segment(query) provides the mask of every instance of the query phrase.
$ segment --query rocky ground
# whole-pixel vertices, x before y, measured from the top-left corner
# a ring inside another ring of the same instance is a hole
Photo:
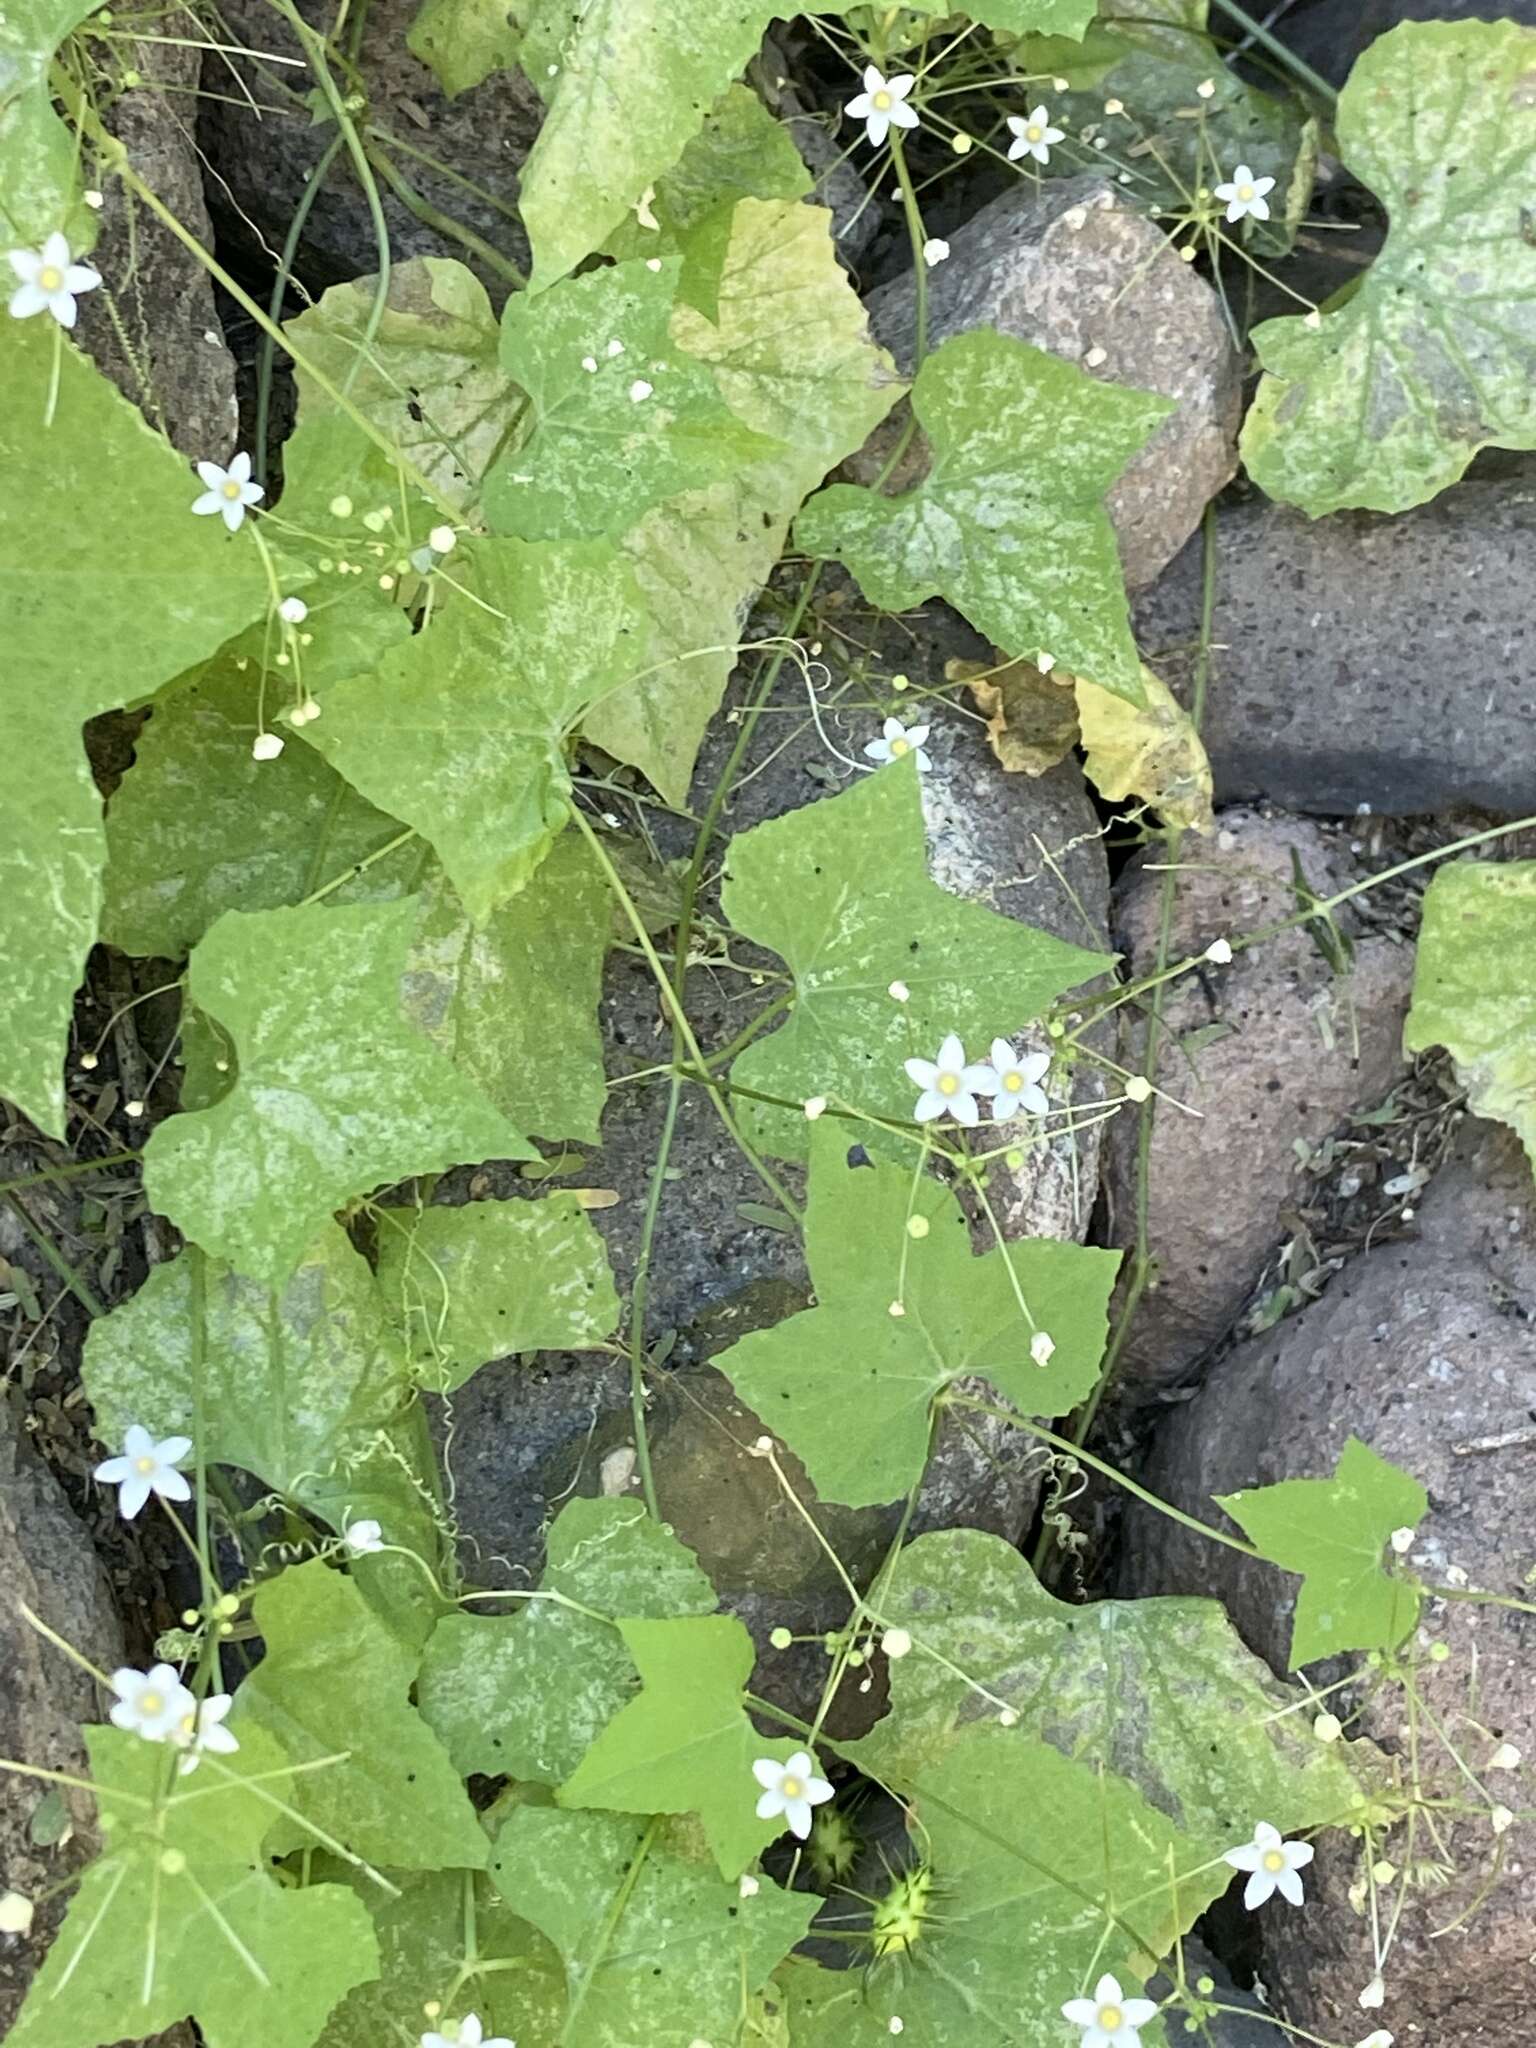
[[[806,629],[826,670],[814,691],[788,666],[734,774],[721,836],[837,790],[879,714],[921,700],[935,725],[926,795],[933,873],[948,887],[1145,969],[1292,916],[1304,903],[1485,823],[1536,811],[1536,640],[1531,593],[1536,467],[1503,456],[1418,513],[1309,522],[1232,485],[1246,364],[1209,286],[1098,178],[988,195],[984,180],[948,191],[950,260],[934,277],[932,338],[988,322],[1179,406],[1112,500],[1144,651],[1187,697],[1196,666],[1206,504],[1213,499],[1216,596],[1204,729],[1216,777],[1216,830],[1169,851],[1095,798],[1074,756],[1037,779],[1004,773],[945,668],[989,651],[941,604],[896,622],[872,615],[851,585],[829,577]],[[1403,1058],[1416,886],[1394,881],[1327,924],[1307,923],[1184,982],[1155,1019],[1138,1007],[1098,1047],[1139,1072],[1154,1029],[1162,1090],[1147,1140],[1134,1113],[1093,1121],[1105,1084],[1090,1062],[1075,1069],[1082,1129],[1034,1155],[995,1192],[1012,1233],[1068,1236],[1150,1252],[1151,1267],[1095,1440],[1159,1492],[1197,1512],[1214,1492],[1328,1470],[1351,1432],[1423,1477],[1432,1494],[1421,1564],[1501,1586],[1532,1551],[1536,1378],[1536,1199],[1516,1145],[1467,1117],[1445,1064]],[[696,1091],[684,1095],[652,1254],[647,1335],[656,1361],[653,1444],[664,1511],[756,1632],[821,1629],[839,1618],[837,1579],[747,1447],[759,1430],[708,1363],[734,1337],[804,1301],[807,1277],[786,1220]],[[175,1559],[120,1544],[88,1500],[89,1433],[72,1374],[91,1306],[122,1298],[166,1248],[129,1182],[31,1188],[0,1214],[0,1313],[13,1356],[0,1428],[0,1576],[102,1665],[146,1644],[179,1606]],[[1536,1827],[1516,1822],[1486,1890],[1487,1842],[1453,1843],[1444,1900],[1406,1912],[1381,2010],[1360,2005],[1362,1928],[1346,1858],[1322,1859],[1313,1907],[1258,1951],[1217,1917],[1212,1946],[1296,2024],[1347,2041],[1385,2024],[1402,2040],[1512,2048],[1528,2034],[1529,1877]],[[565,1496],[633,1483],[627,1374],[613,1358],[538,1355],[483,1370],[439,1418],[470,1570],[535,1574],[550,1508]],[[260,291],[324,144],[279,72],[223,59],[210,95],[127,94],[115,118],[140,173]],[[85,344],[190,457],[228,452],[239,390],[249,433],[251,339],[175,241],[108,205],[106,237],[136,236],[123,332],[90,302]],[[504,73],[449,103],[403,46],[413,0],[375,0],[363,67],[373,124],[400,143],[419,193],[521,262],[511,205],[539,109],[522,81]],[[610,1192],[596,1216],[623,1292],[632,1284],[667,1085],[629,1077],[666,1054],[667,1027],[644,963],[615,950],[602,1005],[615,1083],[601,1144],[556,1181]],[[1074,1504],[1076,1568],[1096,1590],[1217,1592],[1253,1648],[1280,1661],[1285,1615],[1238,1561],[1092,1489]],[[1536,1758],[1536,1623],[1497,1610],[1434,1611],[1461,1687],[1429,1702],[1473,1744],[1509,1741]],[[0,1629],[0,1745],[44,1765],[74,1769],[90,1686],[6,1610]],[[958,1434],[944,1446],[920,1508],[920,1525],[979,1524],[1022,1542],[1037,1530],[1045,1468],[1010,1443]],[[881,338],[910,353],[914,294],[890,213],[840,164],[830,196]],[[153,1002],[110,1034],[78,1094],[107,1151],[137,1149],[145,1120],[129,1117],[173,1025]],[[311,211],[295,268],[304,292],[373,268],[369,219],[356,185],[334,168]],[[6,1880],[31,1892],[78,1856],[86,1816],[49,1794],[0,1821]],[[1295,0],[1283,31],[1330,76],[1402,7]],[[705,1048],[728,1043],[754,1004],[750,978],[712,953],[706,889],[689,1010]],[[782,38],[757,79],[819,170],[830,161],[817,79]],[[613,793],[664,904],[693,828]],[[823,1523],[850,1571],[868,1570],[892,1529],[888,1512],[832,1510]],[[396,254],[466,254],[395,196],[385,203]],[[739,731],[739,688],[704,750],[691,807],[703,811]],[[145,46],[144,77],[188,87],[196,52]],[[238,0],[225,19],[279,56],[288,49],[267,11]],[[122,963],[98,961],[86,1043],[121,997]],[[0,1935],[0,2026],[15,2012],[25,1959]],[[0,1176],[26,1175],[40,1156],[20,1126],[0,1135]],[[1365,1692],[1357,1727],[1392,1750],[1402,1728]],[[1277,2037],[1237,2020],[1212,2031],[1223,2048]],[[810,1651],[791,1682],[813,1698],[826,1664]],[[260,121],[229,79],[233,67],[264,97]],[[483,196],[408,157],[423,147]],[[851,1697],[838,1712],[852,1726],[873,1702]],[[171,1106],[174,1066],[151,1103]]]

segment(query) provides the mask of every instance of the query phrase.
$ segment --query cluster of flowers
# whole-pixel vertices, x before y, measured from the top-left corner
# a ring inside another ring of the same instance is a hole
[[[208,1695],[200,1703],[171,1666],[161,1662],[145,1673],[125,1666],[112,1674],[110,1684],[116,1698],[108,1714],[114,1726],[156,1743],[168,1742],[183,1753],[177,1768],[182,1775],[194,1771],[204,1753],[231,1754],[240,1748],[236,1736],[222,1725],[232,1706],[231,1694]]]
[[[964,1127],[976,1126],[980,1118],[979,1097],[992,1097],[992,1120],[1001,1122],[1025,1112],[1041,1116],[1049,1110],[1048,1098],[1039,1084],[1052,1063],[1049,1052],[1019,1056],[1004,1038],[993,1039],[989,1062],[968,1064],[961,1039],[952,1033],[944,1039],[935,1062],[911,1057],[904,1062],[907,1075],[922,1090],[913,1112],[914,1121],[929,1122],[947,1114]]]
[[[913,131],[920,125],[917,112],[908,101],[917,81],[915,74],[898,74],[888,78],[872,63],[863,69],[863,91],[844,105],[848,117],[865,122],[866,141],[876,148],[884,145],[892,127]],[[1007,153],[1011,161],[1028,156],[1043,165],[1049,162],[1051,146],[1064,139],[1064,131],[1052,125],[1047,107],[1042,103],[1026,115],[1008,116],[1006,124],[1013,138]]]

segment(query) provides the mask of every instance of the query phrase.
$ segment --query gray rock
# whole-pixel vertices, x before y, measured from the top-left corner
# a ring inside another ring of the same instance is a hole
[[[646,1336],[662,1353],[648,1430],[663,1512],[710,1563],[722,1591],[762,1640],[776,1624],[807,1634],[839,1624],[847,1602],[822,1553],[771,1536],[790,1513],[766,1465],[745,1455],[761,1428],[706,1364],[745,1331],[804,1306],[808,1285],[797,1236],[756,1219],[773,1200],[723,1129],[707,1097],[685,1089],[654,1239]],[[935,728],[925,789],[932,869],[944,885],[1090,946],[1106,947],[1107,875],[1099,822],[1075,762],[1037,781],[1005,776],[990,754],[981,721],[917,691],[943,685],[945,660],[985,650],[942,605],[894,625],[855,611],[845,641],[834,629],[844,603],[823,612],[821,656],[833,679],[820,690],[819,720],[831,746],[853,758],[875,733],[898,666]],[[633,1485],[627,1371],[614,1360],[545,1358],[488,1366],[455,1396],[451,1453],[461,1524],[483,1562],[535,1574],[552,1505],[570,1491]],[[1016,1538],[1033,1508],[1039,1463],[1019,1431],[945,1433],[919,1505],[917,1526],[976,1525]],[[724,836],[826,796],[848,773],[816,734],[800,677],[790,669],[755,733],[721,820]],[[600,1150],[581,1168],[581,1184],[616,1190],[619,1202],[595,1211],[624,1294],[632,1286],[649,1181],[666,1108],[667,1082],[657,1078],[612,1091]],[[1008,1230],[1082,1238],[1094,1203],[1098,1131],[1052,1141],[1013,1175],[1001,1168],[994,1195]],[[605,1035],[627,1069],[667,1059],[671,1033],[644,964],[615,954],[606,980]],[[761,999],[740,977],[697,968],[691,978],[688,1013],[705,1049],[730,1042]],[[816,1509],[836,1528],[839,1553],[856,1573],[872,1569],[895,1526],[892,1512]],[[827,1667],[816,1647],[765,1664],[762,1682],[814,1703]],[[706,804],[738,730],[727,718],[709,735],[693,796],[696,813]],[[653,827],[665,855],[691,850],[692,828],[658,815]],[[1078,1069],[1077,1102],[1097,1100],[1097,1081]],[[802,1189],[799,1169],[779,1167],[788,1187]]]
[[[1162,393],[1178,404],[1107,497],[1129,587],[1136,588],[1155,578],[1198,526],[1205,503],[1235,475],[1241,365],[1215,294],[1176,255],[1159,228],[1123,202],[1114,184],[1093,174],[1049,183],[1038,192],[1021,180],[950,236],[951,256],[928,273],[930,345],[983,325],[1050,351],[1106,382]],[[915,346],[916,293],[911,273],[872,293],[867,302],[875,335],[909,371]],[[876,434],[876,473],[890,443]],[[911,459],[896,481],[911,481]]]
[[[89,258],[104,278],[103,287],[80,300],[77,336],[101,369],[188,458],[226,462],[234,450],[237,427],[234,360],[224,342],[210,277],[194,256],[119,180],[106,180],[99,236]],[[106,111],[106,125],[124,144],[128,163],[205,248],[213,244],[193,124],[201,52],[165,42],[134,43],[129,60],[145,83],[120,94]]]
[[[1283,1213],[1292,1196],[1298,1141],[1313,1145],[1352,1111],[1382,1096],[1402,1068],[1401,1033],[1412,975],[1412,949],[1376,935],[1355,938],[1353,972],[1339,978],[1307,929],[1296,928],[1168,987],[1158,1082],[1181,1106],[1157,1104],[1149,1163],[1149,1242],[1157,1263],[1156,1281],[1143,1296],[1120,1364],[1120,1388],[1134,1398],[1175,1383],[1231,1326],[1284,1232]],[[1353,878],[1347,841],[1309,821],[1237,811],[1221,814],[1215,840],[1185,841],[1189,865],[1179,876],[1167,958],[1175,962],[1295,914],[1293,854],[1312,890],[1325,895]],[[1123,875],[1116,897],[1115,934],[1134,976],[1155,966],[1164,876],[1136,862]],[[1113,1243],[1135,1242],[1137,1119],[1121,1115],[1108,1126],[1105,1167]],[[1144,1064],[1145,1026],[1128,1022],[1120,1057],[1133,1072]],[[1344,906],[1339,928],[1355,930]]]
[[[1343,85],[1355,61],[1377,38],[1402,21],[1510,20],[1536,28],[1536,4],[1531,0],[1453,0],[1304,0],[1277,23],[1275,32],[1288,48],[1337,87]]]
[[[1509,1132],[1470,1120],[1419,1210],[1419,1242],[1367,1251],[1305,1312],[1235,1349],[1203,1392],[1162,1426],[1146,1478],[1153,1490],[1187,1511],[1210,1518],[1212,1494],[1330,1471],[1351,1434],[1423,1481],[1432,1504],[1408,1563],[1434,1585],[1454,1566],[1477,1587],[1530,1599],[1525,1579],[1536,1537],[1531,1504],[1536,1435],[1536,1204],[1529,1165]],[[1385,1972],[1386,2004],[1364,2015],[1355,2000],[1373,1973],[1368,1927],[1347,1900],[1359,1852],[1347,1836],[1330,1837],[1319,1854],[1305,1918],[1261,1919],[1262,1974],[1282,2014],[1330,2040],[1353,2040],[1380,2024],[1402,2041],[1448,2042],[1471,2048],[1522,2048],[1529,2031],[1523,1999],[1531,1957],[1530,1870],[1536,1847],[1530,1764],[1536,1757],[1535,1620],[1503,1609],[1431,1599],[1421,1634],[1450,1648],[1447,1662],[1419,1661],[1415,1680],[1428,1714],[1454,1734],[1486,1797],[1521,1815],[1497,1843],[1487,1816],[1437,1818],[1454,1871],[1444,1888],[1410,1889]],[[1125,1545],[1130,1591],[1216,1593],[1254,1650],[1283,1666],[1295,1585],[1293,1580],[1138,1509]],[[1403,1756],[1403,1698],[1392,1687],[1360,1689],[1358,1731]],[[1420,1768],[1428,1796],[1479,1802],[1425,1721]],[[1527,1761],[1518,1772],[1487,1771],[1497,1742],[1513,1743]],[[1403,1835],[1388,1838],[1383,1853],[1401,1865],[1408,1850]],[[1413,1861],[1440,1860],[1421,1830]]]
[[[1347,816],[1364,804],[1383,813],[1432,813],[1470,804],[1517,816],[1536,811],[1536,754],[1528,743],[1536,703],[1536,484],[1527,480],[1462,483],[1430,504],[1396,517],[1343,513],[1317,522],[1261,500],[1223,505],[1218,512],[1213,671],[1202,730],[1220,803],[1262,798],[1301,811]],[[1197,539],[1135,607],[1138,635],[1148,658],[1186,699],[1200,612],[1203,549]]]
[[[0,1399],[0,1672],[0,1755],[51,1770],[79,1773],[87,1767],[78,1725],[99,1718],[95,1684],[30,1627],[19,1611],[22,1602],[85,1656],[106,1670],[122,1663],[122,1639],[101,1566],[56,1481],[25,1440],[22,1402],[13,1392]],[[92,1801],[83,1794],[9,1776],[0,1783],[0,1893],[11,1888],[30,1898],[81,1868],[94,1848]],[[30,1937],[0,1936],[0,2034],[9,2034],[40,1958],[62,1918],[64,1899],[39,1908]],[[49,1847],[33,1840],[33,1820],[46,1797],[60,1816],[60,1829],[38,1828],[41,1834],[64,1834]]]
[[[406,45],[419,0],[371,0],[358,64],[372,138],[429,207],[463,225],[519,267],[528,264],[527,238],[515,217],[519,171],[542,121],[542,103],[520,71],[502,70],[450,101]],[[282,241],[334,128],[315,124],[302,96],[313,82],[307,72],[264,64],[257,58],[210,56],[199,132],[213,175],[210,197],[224,238],[269,262]],[[297,273],[315,290],[378,270],[376,243],[364,192],[344,151],[331,168],[306,223]],[[457,239],[424,221],[379,178],[392,257],[453,256],[477,270],[499,300],[507,285]],[[250,50],[285,57],[301,55],[297,36],[264,0],[229,0],[220,13],[231,40]],[[328,25],[333,11],[320,0],[300,0],[300,10],[313,24]],[[433,170],[410,150],[423,150],[455,176]],[[261,109],[260,115],[242,97],[246,90]]]

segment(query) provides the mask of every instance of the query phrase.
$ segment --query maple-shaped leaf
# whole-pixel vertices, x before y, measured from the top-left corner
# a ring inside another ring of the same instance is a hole
[[[414,1174],[494,1157],[523,1160],[535,1155],[527,1142],[405,1017],[399,988],[417,912],[414,900],[329,909],[323,904],[222,916],[192,954],[187,981],[189,1000],[225,1029],[238,1055],[238,1076],[228,1093],[210,1107],[172,1117],[155,1131],[144,1150],[146,1188],[152,1203],[192,1240],[268,1286],[283,1285],[332,1213],[361,1192]]]
[[[777,443],[753,431],[729,409],[711,370],[680,348],[670,329],[682,271],[680,255],[615,265],[563,281],[542,295],[514,294],[503,312],[500,355],[503,367],[528,395],[533,419],[527,437],[486,475],[483,504],[493,530],[534,540],[624,534],[648,509],[677,494],[723,480],[745,464],[782,452]]]
[[[737,836],[730,844],[722,903],[737,930],[782,955],[794,977],[795,995],[787,1022],[743,1051],[731,1069],[734,1085],[786,1100],[793,1108],[743,1103],[743,1118],[760,1145],[784,1157],[805,1156],[809,1127],[798,1105],[811,1095],[840,1099],[884,1119],[909,1120],[918,1094],[903,1068],[906,1057],[931,1058],[952,1031],[981,1052],[997,1036],[1011,1036],[1059,995],[1108,968],[1110,960],[943,891],[929,876],[916,765],[909,758],[864,778],[836,798],[820,800]],[[893,982],[905,984],[910,997],[899,1003],[888,993]],[[881,1140],[868,1125],[859,1133],[874,1151]]]
[[[896,613],[942,596],[1011,657],[1048,652],[1069,670],[1140,702],[1141,680],[1117,544],[1103,498],[1173,405],[1168,399],[1107,384],[1046,352],[986,328],[949,339],[924,360],[913,388],[912,407],[931,444],[932,465],[924,481],[901,497],[854,485],[835,484],[811,499],[795,524],[795,540],[803,550],[846,563],[873,604]]]
[[[531,876],[569,816],[568,736],[585,711],[643,666],[647,615],[630,570],[610,545],[600,541],[545,543],[484,539],[454,551],[452,578],[424,628],[370,669],[320,692],[325,715],[301,733],[369,801],[412,826],[432,843],[471,920],[481,922]]]
[[[1417,1623],[1421,1598],[1416,1585],[1383,1569],[1389,1537],[1399,1528],[1414,1528],[1428,1510],[1424,1486],[1351,1436],[1330,1479],[1291,1480],[1216,1498],[1268,1560],[1303,1578],[1296,1602],[1290,1658],[1290,1669],[1348,1650],[1393,1649],[1402,1643]]]
[[[556,1795],[562,1807],[600,1807],[627,1813],[696,1813],[723,1875],[732,1880],[785,1828],[783,1820],[758,1820],[755,1809],[760,1790],[751,1767],[756,1758],[773,1757],[782,1762],[800,1746],[794,1739],[764,1740],[753,1727],[743,1708],[743,1691],[756,1655],[745,1626],[731,1615],[704,1615],[678,1619],[620,1621],[618,1630],[641,1679],[642,1692],[614,1716]]]
[[[958,1376],[982,1374],[1025,1415],[1057,1415],[1075,1406],[1095,1385],[1106,1337],[1107,1307],[1120,1255],[1047,1239],[1028,1239],[974,1256],[960,1203],[944,1184],[906,1168],[847,1164],[849,1129],[821,1123],[813,1147],[805,1246],[818,1305],[745,1337],[714,1360],[744,1400],[799,1455],[822,1498],[857,1507],[893,1500],[906,1491],[923,1470],[934,1400]],[[1054,1346],[1043,1366],[1030,1354],[1033,1340],[1043,1331]]]

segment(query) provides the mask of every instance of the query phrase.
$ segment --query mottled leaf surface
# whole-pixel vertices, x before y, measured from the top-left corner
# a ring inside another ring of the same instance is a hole
[[[1405,1026],[1405,1047],[1412,1053],[1443,1044],[1452,1054],[1475,1111],[1513,1126],[1536,1165],[1536,862],[1486,863],[1459,861],[1440,868],[1426,893],[1416,959],[1412,1006]]]
[[[1394,513],[1426,501],[1459,477],[1480,447],[1536,447],[1536,236],[1530,227],[1536,128],[1536,32],[1510,21],[1404,22],[1374,42],[1355,65],[1338,103],[1337,153],[1382,202],[1390,219],[1387,240],[1355,289],[1338,294],[1315,329],[1298,316],[1266,321],[1253,336],[1265,373],[1242,433],[1242,455],[1258,487],[1316,517],[1347,506]]]
[[[465,1161],[532,1156],[528,1143],[405,1017],[398,996],[416,910],[407,902],[225,914],[195,950],[188,971],[188,996],[226,1031],[238,1052],[238,1079],[212,1107],[174,1117],[156,1129],[145,1148],[146,1187],[151,1201],[196,1243],[268,1286],[284,1283],[333,1211],[369,1188]]]
[[[924,360],[913,389],[912,407],[932,446],[932,467],[922,483],[897,498],[860,486],[835,484],[810,501],[795,525],[798,546],[847,564],[872,603],[899,612],[941,595],[1010,656],[1048,652],[1069,669],[1138,700],[1141,681],[1116,542],[1103,497],[1171,408],[1170,400],[1099,382],[1055,356],[986,328],[947,340]]]

